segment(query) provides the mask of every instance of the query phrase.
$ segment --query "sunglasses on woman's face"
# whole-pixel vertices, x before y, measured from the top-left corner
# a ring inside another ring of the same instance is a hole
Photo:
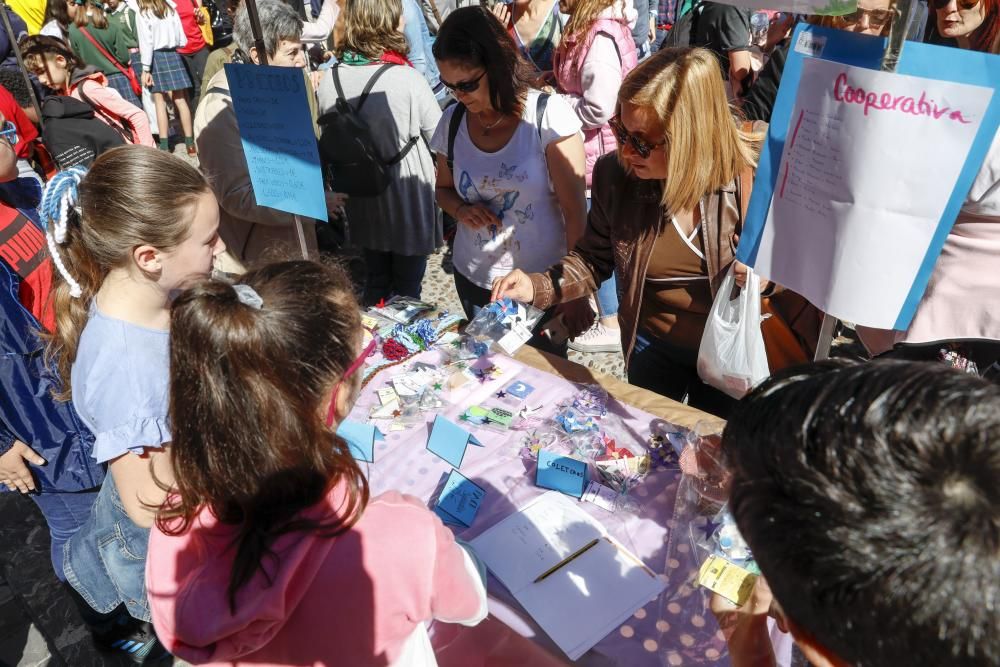
[[[980,0],[956,0],[956,5],[959,10],[969,10],[979,4]],[[950,6],[952,0],[929,0],[929,3],[932,9],[937,10],[942,10]]]
[[[609,121],[609,125],[613,132],[619,144],[623,146],[627,143],[639,155],[644,159],[648,159],[654,149],[664,145],[666,141],[654,144],[647,142],[628,131],[623,124],[618,116],[614,116]]]
[[[856,11],[852,13],[840,16],[832,17],[840,27],[857,25],[861,23],[863,19],[867,17],[869,24],[875,26],[883,26],[890,22],[894,16],[894,12],[888,9],[880,10],[868,10],[858,7]]]
[[[443,79],[439,79],[440,83],[447,88],[452,91],[468,94],[475,92],[479,87],[479,82],[486,73],[486,69],[482,73],[473,79],[466,81],[454,83],[447,82]]]

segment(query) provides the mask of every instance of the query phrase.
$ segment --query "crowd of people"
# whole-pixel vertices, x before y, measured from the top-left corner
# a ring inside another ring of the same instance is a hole
[[[749,272],[735,257],[759,158],[796,21],[884,37],[897,16],[893,0],[860,0],[855,12],[834,18],[765,13],[766,30],[754,30],[753,11],[719,3],[627,0],[525,0],[485,4],[428,0],[256,0],[261,33],[255,36],[247,6],[189,0],[18,0],[8,14],[16,41],[0,29],[0,267],[5,365],[0,373],[0,485],[30,495],[49,523],[52,563],[101,649],[149,663],[174,654],[196,664],[435,664],[429,622],[477,624],[487,616],[483,563],[420,502],[396,492],[370,498],[367,481],[336,428],[354,406],[366,357],[360,310],[396,295],[419,298],[429,255],[448,245],[460,305],[469,319],[493,300],[508,296],[545,311],[529,343],[554,354],[621,350],[629,383],[725,418],[733,513],[764,574],[750,603],[739,609],[713,601],[736,665],[773,664],[765,619],[775,616],[814,665],[894,665],[906,654],[929,664],[988,665],[1000,662],[1000,616],[993,602],[1000,544],[1000,388],[993,384],[1000,359],[1000,282],[991,269],[1000,255],[1000,139],[995,138],[951,231],[908,331],[856,330],[874,361],[812,364],[822,315],[798,295],[774,282],[761,284],[762,308],[787,325],[791,349],[768,350],[773,377],[738,401],[700,380],[697,355],[713,301],[730,269],[742,287]],[[300,68],[314,130],[329,166],[324,220],[307,219],[257,204],[224,63]],[[1000,0],[930,0],[925,41],[1000,54]],[[368,125],[366,150],[389,177],[376,192],[337,160],[338,137],[323,136],[347,108]],[[320,260],[332,247],[326,231],[337,226],[364,260],[357,277]]]

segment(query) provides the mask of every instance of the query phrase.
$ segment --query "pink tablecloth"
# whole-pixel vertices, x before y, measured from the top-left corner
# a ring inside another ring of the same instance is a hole
[[[575,663],[587,665],[667,665],[728,664],[724,642],[713,617],[705,610],[703,593],[692,585],[700,557],[686,545],[688,526],[675,526],[675,498],[680,475],[678,469],[654,470],[632,493],[637,505],[636,511],[610,513],[588,502],[580,505],[667,582],[667,591],[642,609]],[[534,463],[520,459],[517,432],[501,434],[458,421],[467,407],[483,402],[516,378],[536,387],[526,401],[529,406],[542,406],[541,416],[551,416],[557,405],[576,391],[573,383],[505,356],[493,356],[489,360],[503,371],[499,377],[484,384],[473,382],[446,396],[452,405],[441,413],[471,430],[484,446],[469,446],[460,471],[488,492],[472,528],[456,530],[456,537],[470,540],[544,491],[534,485]],[[441,663],[468,666],[479,664],[538,664],[542,658],[526,662],[504,653],[505,640],[497,634],[509,629],[544,646],[557,660],[566,661],[565,655],[546,637],[497,580],[489,578],[491,620],[484,629],[470,630],[436,626],[435,646],[447,644],[454,650],[438,652]],[[427,423],[401,432],[386,432],[386,441],[375,443],[375,464],[364,464],[373,496],[393,489],[424,499],[430,508],[452,466],[425,449],[432,415],[427,415]],[[653,424],[667,424],[663,419],[612,399],[608,411],[619,416],[637,441],[645,444]],[[351,417],[362,422],[379,402],[375,392],[403,369],[395,366],[378,373],[364,390]],[[438,363],[438,351],[421,354],[416,360]],[[679,405],[690,422],[691,410]]]

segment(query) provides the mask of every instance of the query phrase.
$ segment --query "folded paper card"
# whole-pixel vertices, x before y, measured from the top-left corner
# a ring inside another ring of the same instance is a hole
[[[536,485],[543,488],[559,491],[578,498],[582,496],[588,480],[587,463],[577,459],[559,454],[544,449],[538,451],[538,461],[536,477]]]
[[[576,503],[557,493],[545,493],[519,511],[510,515],[471,541],[472,548],[492,572],[548,635],[571,660],[576,660],[662,592],[666,584],[636,556],[607,534],[607,530]]]
[[[347,442],[351,453],[357,461],[374,462],[374,442],[380,440],[384,440],[384,436],[374,425],[362,423],[351,420],[343,420],[338,427],[336,433]]]
[[[438,414],[433,423],[427,445],[427,449],[441,458],[456,468],[460,468],[468,444],[482,446],[480,442],[470,433],[455,423]]]
[[[483,488],[477,485],[456,470],[452,470],[439,496],[435,511],[446,523],[457,523],[467,527],[472,525],[486,492]]]

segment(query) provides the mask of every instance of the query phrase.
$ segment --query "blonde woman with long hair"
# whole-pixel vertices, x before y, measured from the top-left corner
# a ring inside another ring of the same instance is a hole
[[[561,42],[554,56],[554,73],[557,89],[570,103],[582,123],[586,161],[586,184],[589,202],[594,166],[599,156],[616,151],[617,143],[609,122],[614,113],[619,89],[624,78],[637,65],[638,57],[631,32],[638,17],[630,0],[559,0],[560,11],[570,16]],[[599,317],[585,333],[569,342],[569,348],[582,352],[620,352],[620,334],[617,315],[618,305],[616,281],[613,276],[599,287],[596,297]]]
[[[696,369],[697,352],[712,300],[734,258],[738,228],[742,224],[741,197],[749,195],[750,175],[756,164],[758,136],[744,132],[730,110],[717,59],[711,52],[703,49],[678,48],[661,50],[639,65],[624,81],[618,96],[618,114],[609,121],[620,146],[617,155],[599,158],[594,173],[589,226],[584,236],[566,257],[543,273],[528,274],[517,270],[495,281],[492,297],[509,296],[544,308],[594,293],[602,282],[615,274],[619,283],[622,342],[629,382],[720,416],[727,414],[733,400],[700,381]],[[745,266],[736,266],[740,280],[745,280]],[[568,322],[570,328],[580,328],[580,322]]]

